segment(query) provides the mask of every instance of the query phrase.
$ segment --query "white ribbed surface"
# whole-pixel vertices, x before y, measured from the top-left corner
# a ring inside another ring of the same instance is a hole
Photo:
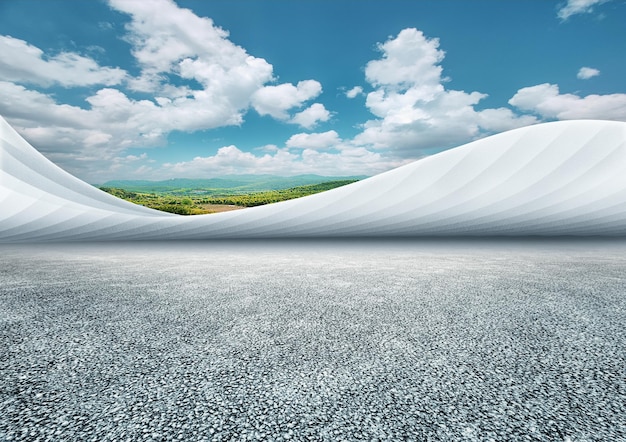
[[[187,217],[163,213],[126,202],[100,191],[63,171],[41,155],[0,118],[0,242],[84,240],[304,237],[429,236],[568,235],[626,235],[626,123],[588,120],[547,123],[514,130],[470,143],[350,185],[295,200],[225,213]]]

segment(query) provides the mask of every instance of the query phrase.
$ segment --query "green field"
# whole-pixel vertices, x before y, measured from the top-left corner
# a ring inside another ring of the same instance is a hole
[[[187,189],[176,191],[171,189],[166,192],[140,192],[114,187],[100,187],[100,189],[117,197],[134,203],[162,211],[186,215],[204,214],[235,210],[239,208],[256,206],[293,199],[321,192],[359,181],[354,179],[338,180],[315,184],[299,186],[283,189],[246,193],[231,194],[224,190],[221,194],[198,189],[194,190]]]

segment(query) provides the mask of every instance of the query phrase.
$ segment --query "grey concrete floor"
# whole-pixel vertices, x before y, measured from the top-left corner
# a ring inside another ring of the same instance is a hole
[[[112,441],[117,440],[320,440],[615,441],[626,440],[626,242],[562,242],[524,241],[203,242],[196,243],[0,246],[0,440]]]

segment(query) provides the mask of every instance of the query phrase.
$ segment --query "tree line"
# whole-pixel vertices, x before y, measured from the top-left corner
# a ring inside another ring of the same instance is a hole
[[[209,205],[234,205],[244,207],[253,207],[297,198],[325,191],[352,183],[359,180],[337,180],[316,184],[293,187],[286,189],[257,192],[244,194],[206,195],[190,193],[183,195],[167,193],[143,193],[112,187],[100,187],[100,189],[119,198],[138,204],[158,210],[185,215],[212,213]]]

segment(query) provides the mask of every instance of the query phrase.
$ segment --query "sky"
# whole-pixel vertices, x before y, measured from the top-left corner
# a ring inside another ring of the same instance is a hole
[[[496,133],[541,122],[574,119],[626,120],[626,0],[213,0],[0,0],[0,114],[25,138],[52,161],[83,180],[94,184],[116,179],[208,178],[232,174],[271,174],[287,176],[309,173],[330,176],[374,175],[424,157]]]

